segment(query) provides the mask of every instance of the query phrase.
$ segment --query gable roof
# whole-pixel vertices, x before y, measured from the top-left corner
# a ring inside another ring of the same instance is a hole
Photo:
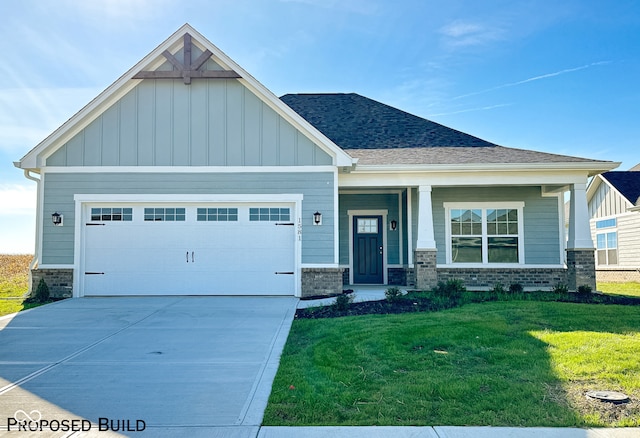
[[[334,93],[332,94],[288,94],[280,97],[285,103],[343,149],[382,149],[440,147],[492,147],[497,145],[462,132],[414,115],[354,93],[345,94]]]
[[[185,24],[172,35],[66,122],[24,156],[20,161],[14,163],[15,166],[23,169],[36,170],[42,166],[45,158],[54,152],[137,85],[142,80],[140,75],[157,69],[167,62],[166,51],[170,56],[182,49],[186,36],[195,43],[201,46],[203,52],[209,50],[211,59],[228,73],[233,73],[237,80],[277,113],[332,157],[336,166],[352,166],[355,160],[298,114],[292,110],[228,56],[188,24]],[[193,62],[198,63],[200,59]]]
[[[627,199],[631,203],[636,206],[640,206],[640,172],[634,171],[612,171],[601,174],[601,177],[607,181],[611,185]]]

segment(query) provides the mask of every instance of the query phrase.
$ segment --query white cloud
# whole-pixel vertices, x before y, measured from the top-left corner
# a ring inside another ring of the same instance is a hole
[[[440,32],[443,36],[445,45],[451,48],[457,48],[484,45],[502,39],[504,35],[504,30],[494,25],[462,20],[456,20],[440,28]]]

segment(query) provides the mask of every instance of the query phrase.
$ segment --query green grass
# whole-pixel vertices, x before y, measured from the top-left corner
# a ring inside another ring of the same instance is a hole
[[[28,289],[28,282],[29,266],[32,256],[30,255],[12,255],[0,254],[0,316],[20,311],[37,306],[33,304],[23,304],[24,296]]]
[[[640,426],[640,407],[637,402],[621,407],[585,401],[584,391],[591,389],[623,390],[635,400],[640,399],[640,307],[525,301],[473,304],[436,313],[412,313],[294,321],[273,387],[263,423],[267,425],[481,425],[504,426]]]
[[[636,282],[629,282],[625,283],[597,283],[597,290],[607,294],[622,295],[640,297],[640,283]]]

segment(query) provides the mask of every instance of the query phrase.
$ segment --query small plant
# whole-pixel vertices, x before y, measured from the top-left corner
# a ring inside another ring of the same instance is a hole
[[[495,294],[502,294],[506,293],[504,286],[500,283],[499,282],[494,285],[493,289],[491,289],[491,292]]]
[[[562,283],[558,283],[553,287],[552,292],[560,294],[568,293],[568,286]]]
[[[389,287],[385,292],[385,296],[387,301],[391,303],[399,301],[403,295],[401,290],[397,287]]]
[[[580,287],[579,285],[577,292],[580,294],[588,294],[592,293],[592,289],[590,286],[586,285],[581,285]]]
[[[35,291],[25,302],[30,303],[45,303],[49,300],[50,296],[50,292],[48,286],[43,278],[41,278]]]
[[[336,310],[342,311],[346,311],[349,307],[350,305],[353,301],[353,295],[349,294],[344,294],[337,296],[333,305],[335,306]]]
[[[467,291],[462,280],[456,279],[451,279],[446,282],[439,281],[437,285],[432,291],[435,296],[441,298],[448,299],[454,306],[461,298],[463,293]]]
[[[512,293],[522,293],[524,290],[523,286],[519,283],[511,283],[509,287],[509,292]]]

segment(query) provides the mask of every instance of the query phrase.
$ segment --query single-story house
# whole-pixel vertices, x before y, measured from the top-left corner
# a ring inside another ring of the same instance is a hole
[[[611,282],[640,281],[640,164],[628,171],[616,171],[606,172],[595,176],[591,181],[587,190],[587,195],[592,237],[596,245],[596,275],[598,281]]]
[[[188,24],[183,26],[15,164],[38,185],[36,254],[32,271],[33,283],[44,277],[54,293],[79,296],[213,294],[323,295],[341,291],[345,285],[401,285],[429,289],[439,281],[457,278],[473,289],[518,283],[529,288],[549,288],[558,283],[595,286],[594,247],[589,227],[586,191],[588,178],[616,167],[618,163],[502,147],[356,94],[289,94],[279,98]],[[565,243],[563,197],[566,190],[571,192],[570,238]]]

